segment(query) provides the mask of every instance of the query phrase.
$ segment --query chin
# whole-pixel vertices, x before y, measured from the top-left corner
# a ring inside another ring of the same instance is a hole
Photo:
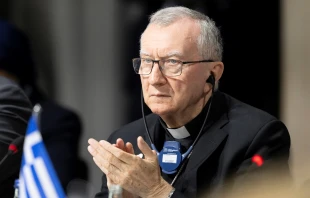
[[[174,112],[172,108],[167,105],[160,104],[156,104],[154,105],[150,105],[149,107],[153,113],[158,115],[161,116],[172,114]]]

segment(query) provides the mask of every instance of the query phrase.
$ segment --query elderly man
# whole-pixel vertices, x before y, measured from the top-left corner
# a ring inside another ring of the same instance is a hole
[[[182,7],[170,7],[158,11],[151,16],[149,24],[141,36],[140,57],[133,59],[133,66],[136,73],[140,75],[144,102],[152,110],[151,114],[127,125],[113,133],[107,141],[90,139],[88,149],[93,157],[94,161],[104,174],[102,180],[102,190],[96,197],[107,197],[111,184],[120,185],[123,189],[123,197],[196,197],[201,195],[227,191],[253,180],[258,181],[270,170],[278,170],[277,176],[288,176],[287,160],[289,155],[290,143],[289,134],[284,124],[272,116],[260,110],[243,103],[217,90],[219,80],[223,74],[224,66],[222,62],[222,46],[220,33],[213,21],[199,12]]]

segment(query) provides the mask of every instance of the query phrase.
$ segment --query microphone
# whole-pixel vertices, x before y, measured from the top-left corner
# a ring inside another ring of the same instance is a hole
[[[0,167],[6,159],[11,155],[18,153],[18,151],[22,148],[24,140],[24,136],[19,136],[19,137],[13,140],[10,144],[8,148],[8,152],[6,154],[2,159],[0,162]]]
[[[255,154],[251,159],[252,163],[253,163],[258,167],[262,166],[264,163],[264,158],[259,154]]]

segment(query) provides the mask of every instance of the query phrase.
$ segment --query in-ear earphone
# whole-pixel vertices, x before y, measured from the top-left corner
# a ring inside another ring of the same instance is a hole
[[[213,72],[211,72],[209,77],[206,81],[206,83],[210,83],[214,88],[215,84],[215,78]]]

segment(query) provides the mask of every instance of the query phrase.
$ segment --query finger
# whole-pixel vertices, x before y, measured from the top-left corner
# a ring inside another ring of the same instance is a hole
[[[97,155],[102,155],[104,154],[104,150],[102,150],[101,146],[98,141],[92,138],[91,137],[88,141],[88,142],[89,143],[88,150],[91,155],[95,157]]]
[[[100,168],[102,172],[105,172],[103,173],[107,175],[108,174],[108,170],[101,164],[100,160],[99,160],[94,157],[93,156],[93,161],[94,161],[98,168]]]
[[[92,156],[95,151],[95,149],[91,146],[89,145],[87,148],[87,149]]]
[[[156,160],[155,157],[157,158],[154,154],[150,147],[148,145],[140,135],[137,140],[138,146],[142,153],[144,154],[146,160],[147,159],[152,160]]]
[[[90,144],[87,148],[89,152],[93,157],[97,155],[98,154],[97,149],[93,148],[96,146],[91,146]]]
[[[113,155],[112,153],[107,150],[106,150],[96,141],[91,141],[91,145],[88,146],[88,150],[93,157],[97,159],[97,161],[109,171],[116,171],[118,175],[119,174],[124,170],[126,166],[126,163],[125,163],[118,158]],[[110,147],[118,150],[123,152],[124,153],[123,151],[117,148],[110,144]]]
[[[126,152],[131,153],[129,154],[134,154],[134,152],[133,145],[129,142],[127,142],[126,145]]]
[[[99,143],[101,147],[102,148],[110,154],[111,154],[121,162],[125,163],[126,164],[132,164],[135,159],[136,156],[126,152],[113,146],[108,142],[104,140],[101,140]],[[117,164],[112,163],[115,165]]]
[[[110,171],[94,157],[93,158],[93,159],[95,163],[101,170],[106,176],[107,180],[107,183],[108,185],[112,183],[116,183],[113,181],[117,180],[118,177],[117,174],[114,173],[116,172]]]
[[[120,163],[117,158],[115,158],[111,153],[109,157],[108,155],[107,158],[111,157],[115,159],[111,160],[110,161],[100,155],[95,155],[93,158],[93,159],[98,167],[106,174],[113,174],[115,176],[120,176],[122,173],[123,163]]]
[[[98,141],[92,138],[91,137],[88,141],[89,145],[95,149],[97,149],[97,148],[99,145]]]
[[[116,141],[116,143],[117,147],[123,150],[125,150],[125,146],[124,141],[120,138],[119,137]]]
[[[89,144],[88,149],[89,153],[93,156],[94,162],[96,158],[96,162],[98,162],[98,164],[96,164],[100,169],[102,165],[102,163],[106,160],[101,156],[100,152],[97,151],[98,148],[97,146],[97,149],[95,149],[90,145]]]

